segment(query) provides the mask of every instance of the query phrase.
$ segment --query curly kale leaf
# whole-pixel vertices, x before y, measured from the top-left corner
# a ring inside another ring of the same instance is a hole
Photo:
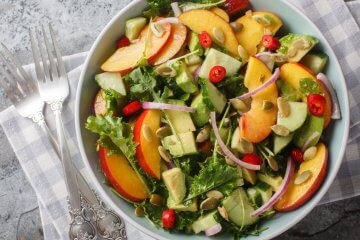
[[[243,94],[247,91],[247,90],[244,84],[244,78],[242,75],[239,75],[235,76],[228,77],[223,81],[222,81],[216,85],[221,92],[225,94],[227,98],[234,98]]]

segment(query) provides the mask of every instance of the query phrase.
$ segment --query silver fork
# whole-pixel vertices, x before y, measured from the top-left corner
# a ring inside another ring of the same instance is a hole
[[[69,203],[70,207],[69,211],[72,216],[72,220],[69,233],[70,239],[79,238],[78,234],[86,234],[95,236],[93,225],[89,222],[83,222],[87,217],[85,213],[86,202],[81,201],[82,197],[79,192],[75,174],[74,173],[75,169],[71,160],[70,154],[66,140],[61,115],[61,111],[64,100],[69,96],[69,86],[68,79],[57,42],[51,24],[49,28],[52,43],[51,45],[43,26],[42,29],[43,40],[46,45],[41,44],[40,35],[36,32],[38,43],[37,45],[31,31],[30,35],[39,90],[41,98],[50,106],[54,113],[56,120],[58,138],[60,149],[60,155],[63,163],[63,167],[65,175],[65,180],[69,193]],[[114,213],[109,209],[105,207],[99,199],[99,203],[89,206],[95,216],[95,225],[98,233],[102,238],[123,240],[127,239],[123,221]],[[52,49],[55,51],[56,61],[54,59]],[[81,218],[83,221],[76,221]]]

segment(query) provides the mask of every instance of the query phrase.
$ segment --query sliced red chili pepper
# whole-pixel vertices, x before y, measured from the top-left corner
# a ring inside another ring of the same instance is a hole
[[[270,35],[264,35],[262,39],[262,45],[266,48],[272,51],[278,50],[276,49],[280,48],[280,44],[281,46],[279,39],[276,38]]]
[[[242,158],[242,162],[243,161],[247,163],[257,165],[261,165],[263,164],[263,160],[258,155],[254,153],[250,153],[248,154],[247,154]]]
[[[204,31],[199,34],[199,41],[202,47],[206,48],[210,48],[212,44],[212,40],[210,35],[205,31]]]
[[[162,212],[162,226],[165,228],[173,228],[175,224],[176,215],[175,211],[171,209],[167,209]]]
[[[212,67],[209,73],[209,80],[214,83],[217,83],[225,79],[226,75],[226,69],[222,66],[216,66]]]
[[[305,160],[303,158],[303,154],[301,150],[302,149],[297,148],[293,148],[291,151],[291,156],[293,160],[299,163],[301,163]]]
[[[119,48],[129,46],[130,44],[130,40],[126,37],[122,37],[124,38],[119,39],[117,43]]]
[[[325,98],[322,95],[318,94],[309,94],[307,97],[307,103],[309,110],[312,115],[319,116],[323,116],[324,112],[325,112],[326,102]]]
[[[141,109],[141,105],[139,101],[135,100],[137,101],[134,101],[130,103],[124,107],[123,107],[122,111],[125,116],[129,116],[137,112]]]

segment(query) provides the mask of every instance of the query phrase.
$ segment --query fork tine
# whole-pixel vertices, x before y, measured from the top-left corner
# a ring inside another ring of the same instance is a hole
[[[48,54],[50,65],[51,73],[53,80],[57,80],[59,76],[57,68],[54,61],[54,57],[52,51],[52,49],[50,45],[48,37],[47,38],[46,33],[44,27],[42,26],[43,35],[45,44],[46,45],[46,49]]]
[[[56,55],[57,59],[58,66],[59,72],[61,77],[65,77],[66,76],[66,72],[65,67],[63,62],[61,53],[60,52],[60,48],[56,40],[56,38],[52,27],[50,23],[49,22],[49,27],[50,33],[52,40]]]
[[[1,78],[0,80],[0,84],[1,86],[4,90],[6,94],[12,103],[14,104],[19,100],[16,98],[16,94],[19,98],[19,92],[21,98],[22,96],[20,92],[14,85],[10,80],[9,83],[10,87],[5,79]],[[10,74],[4,69],[2,68],[0,68],[0,72],[2,72],[9,81],[11,78]]]
[[[39,81],[45,82],[44,73],[40,65],[40,59],[39,50],[34,39],[33,35],[31,30],[29,28],[29,33],[31,44],[34,61],[37,78],[38,82]]]
[[[41,39],[39,34],[37,30],[36,33],[36,34],[38,42],[38,46],[40,50],[40,53],[42,61],[43,68],[45,77],[45,81],[50,81],[51,79],[50,72],[49,74],[49,69],[46,56],[45,50],[42,44],[41,43],[40,39]]]

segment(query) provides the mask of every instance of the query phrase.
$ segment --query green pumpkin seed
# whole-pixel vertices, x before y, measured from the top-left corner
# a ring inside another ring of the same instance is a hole
[[[138,217],[143,217],[145,215],[144,210],[142,207],[136,207],[135,210],[135,215]]]
[[[284,136],[285,137],[289,135],[290,133],[289,129],[288,129],[285,127],[281,125],[275,125],[271,127],[272,131],[276,134],[280,136]]]
[[[314,147],[311,147],[305,150],[304,155],[303,154],[304,161],[312,160],[316,155],[317,151],[317,147],[313,146]]]
[[[158,149],[160,155],[162,159],[166,161],[167,162],[171,162],[172,160],[172,158],[168,151],[162,146],[159,146]]]
[[[208,198],[201,202],[200,207],[200,209],[207,210],[211,210],[216,208],[219,204],[219,200],[215,198],[211,197],[209,198]]]
[[[225,207],[221,206],[223,207],[218,207],[219,214],[220,214],[222,218],[223,218],[227,221],[229,221],[227,209],[226,211]]]
[[[290,115],[291,111],[290,104],[289,106],[288,100],[287,102],[284,98],[280,97],[277,100],[278,107],[280,115],[284,118],[288,117]]]
[[[262,109],[265,111],[269,111],[273,109],[274,107],[274,103],[270,101],[266,100],[264,100],[263,103]]]
[[[153,205],[158,206],[162,206],[164,201],[163,197],[157,194],[151,194],[149,202]]]
[[[206,195],[209,199],[210,198],[222,199],[224,196],[222,192],[216,190],[212,190],[208,192],[207,191]]]
[[[196,137],[196,142],[201,143],[209,139],[210,135],[210,129],[208,128],[203,128],[198,134]]]
[[[151,142],[153,139],[153,133],[151,129],[148,125],[144,124],[142,128],[142,133],[146,141]]]
[[[309,178],[310,178],[311,174],[310,170],[305,170],[307,171],[302,172],[299,176],[295,178],[294,183],[294,184],[299,185],[306,182]]]

